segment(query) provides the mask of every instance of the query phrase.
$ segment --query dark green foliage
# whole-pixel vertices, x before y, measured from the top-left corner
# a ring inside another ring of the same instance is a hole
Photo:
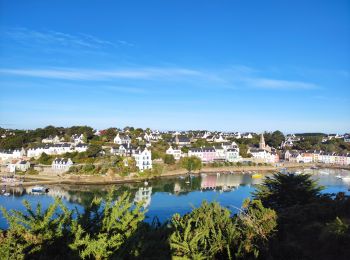
[[[99,145],[90,145],[87,150],[86,153],[87,156],[90,157],[94,158],[97,157],[102,150],[102,147]]]
[[[164,163],[169,164],[175,164],[176,161],[175,160],[174,156],[170,154],[166,154],[164,157]]]
[[[350,231],[349,227],[350,217],[350,198],[339,192],[334,199],[329,195],[320,195],[321,188],[307,175],[277,174],[272,178],[266,179],[254,194],[255,197],[261,199],[264,205],[277,209],[278,215],[278,223],[276,236],[269,240],[269,248],[267,254],[271,259],[349,259],[350,253]]]
[[[289,207],[295,205],[301,205],[312,202],[320,196],[320,191],[324,188],[319,186],[318,186],[316,182],[312,180],[310,175],[306,174],[297,175],[293,174],[286,174],[278,173],[273,175],[273,177],[266,177],[262,185],[258,185],[255,192],[253,194],[254,198],[261,200],[265,206],[278,210],[281,208]]]
[[[45,153],[42,153],[38,160],[39,165],[40,164],[49,165],[52,163],[53,159],[53,158]]]

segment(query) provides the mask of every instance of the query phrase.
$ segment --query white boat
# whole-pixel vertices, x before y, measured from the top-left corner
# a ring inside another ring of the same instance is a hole
[[[295,174],[298,175],[302,174],[302,171],[296,171]]]
[[[6,196],[10,196],[10,193],[7,192],[2,195]]]
[[[340,175],[339,175],[334,176],[338,179],[342,179],[343,177]]]
[[[36,192],[41,193],[48,192],[48,188],[46,188],[42,186],[36,186],[32,188],[32,192]]]
[[[201,172],[201,177],[206,177],[207,175],[208,174],[202,173]]]

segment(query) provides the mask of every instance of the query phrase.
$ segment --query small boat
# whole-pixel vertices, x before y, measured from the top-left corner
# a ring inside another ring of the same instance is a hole
[[[218,176],[216,177],[220,177],[220,173],[215,174]]]
[[[251,178],[256,179],[262,178],[264,176],[261,174],[255,173],[257,174],[253,174],[251,177]]]
[[[312,166],[311,169],[316,170],[319,168],[315,166]]]
[[[185,179],[185,177],[184,176],[180,176],[177,178],[181,179]]]
[[[335,178],[340,179],[344,178],[340,175],[336,175]]]
[[[42,193],[47,192],[48,192],[49,189],[42,186],[36,186],[32,188],[32,192]]]
[[[10,193],[7,192],[2,195],[6,196],[10,196]]]
[[[206,177],[207,175],[208,174],[202,173],[201,172],[201,177]]]

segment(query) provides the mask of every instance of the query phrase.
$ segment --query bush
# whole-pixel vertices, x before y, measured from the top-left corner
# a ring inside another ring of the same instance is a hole
[[[173,155],[166,154],[164,157],[164,163],[171,165],[175,164],[176,160],[175,162],[175,159]]]

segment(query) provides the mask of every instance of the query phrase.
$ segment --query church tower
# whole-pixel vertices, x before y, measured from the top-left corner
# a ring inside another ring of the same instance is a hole
[[[259,149],[261,149],[265,150],[266,146],[265,147],[265,142],[263,134],[261,134],[259,145]]]

